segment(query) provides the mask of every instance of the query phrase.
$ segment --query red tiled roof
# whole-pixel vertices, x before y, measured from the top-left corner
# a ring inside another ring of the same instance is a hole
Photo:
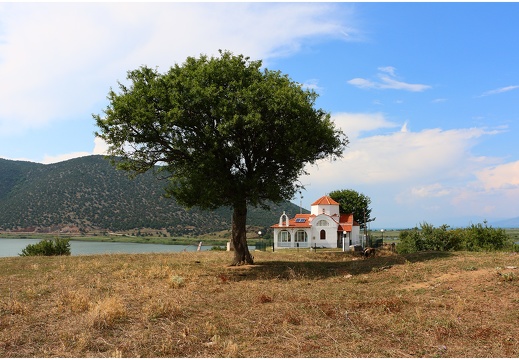
[[[320,198],[313,203],[312,202],[311,206],[318,205],[339,205],[339,203],[334,200],[330,197],[326,195]]]
[[[298,228],[310,228],[310,222],[315,216],[316,215],[308,214],[298,214],[294,217],[295,218],[289,219],[289,227]],[[282,223],[284,224],[280,226],[278,222],[277,224],[271,226],[271,228],[277,228],[281,227],[285,228],[285,222]],[[304,221],[299,220],[299,221],[296,219],[304,219]]]
[[[352,227],[354,224],[353,214],[342,214],[340,215],[338,231],[352,231]]]
[[[317,216],[312,214],[298,214],[293,218],[289,220],[288,228],[310,228],[310,222]],[[354,219],[353,214],[340,214],[338,224],[338,231],[352,231],[352,226],[358,226],[358,223]],[[340,204],[328,196],[323,196],[312,204],[312,206],[317,205],[338,205]],[[286,228],[284,221],[281,226],[277,222],[277,224],[271,226],[271,228]],[[338,214],[334,214],[332,219]],[[332,220],[335,221],[337,224],[337,220]]]
[[[352,225],[350,224],[340,224],[338,228],[339,233],[340,232],[344,231],[351,232],[352,230]]]
[[[311,228],[310,222],[317,216],[310,214],[298,214],[289,220],[288,228]],[[358,226],[358,224],[354,221],[353,214],[341,214],[339,218],[338,227],[338,231],[352,231],[352,226]],[[271,228],[286,228],[284,221],[280,227],[279,223],[272,225]],[[333,221],[337,222],[337,221],[332,218]]]
[[[342,214],[341,213],[339,222],[342,223],[346,223],[353,224],[354,220],[353,218],[353,214],[349,213],[351,214]]]

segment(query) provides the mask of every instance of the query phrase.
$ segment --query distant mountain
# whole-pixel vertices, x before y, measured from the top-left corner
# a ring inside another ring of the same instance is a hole
[[[171,235],[191,234],[196,235],[231,229],[231,210],[227,208],[220,208],[214,211],[202,211],[198,209],[186,209],[178,205],[174,199],[168,199],[163,196],[165,180],[157,180],[150,171],[130,180],[126,172],[116,170],[103,156],[87,156],[49,165],[20,161],[0,159],[0,231],[28,231],[47,232],[52,231],[73,232],[89,232],[98,230],[121,231],[136,229],[167,229]],[[268,227],[278,221],[280,214],[284,211],[293,215],[299,211],[299,207],[289,202],[277,205],[272,204],[270,212],[257,208],[249,208],[248,225]]]
[[[515,217],[517,218],[513,218],[504,220],[496,221],[492,223],[492,226],[496,227],[505,228],[519,228],[519,217]]]

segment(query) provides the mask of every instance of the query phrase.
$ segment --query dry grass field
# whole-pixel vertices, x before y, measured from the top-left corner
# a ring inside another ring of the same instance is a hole
[[[339,252],[254,252],[256,265],[230,268],[231,254],[223,252],[53,257],[17,257],[0,259],[0,357],[519,357],[519,255],[515,253],[423,253],[404,256],[382,252],[373,258],[363,259]]]

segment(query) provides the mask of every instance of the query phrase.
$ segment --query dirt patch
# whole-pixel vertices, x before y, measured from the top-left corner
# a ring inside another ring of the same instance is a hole
[[[475,281],[480,282],[488,281],[495,277],[496,270],[486,269],[482,269],[478,270],[468,270],[455,273],[433,274],[427,281],[414,283],[404,286],[403,289],[408,290],[413,290],[430,288],[433,289],[441,286],[453,288],[463,287],[475,282]]]

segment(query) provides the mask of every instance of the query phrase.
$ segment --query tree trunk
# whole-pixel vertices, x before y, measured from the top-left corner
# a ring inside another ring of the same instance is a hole
[[[250,253],[248,248],[246,236],[246,230],[247,208],[246,202],[242,202],[244,203],[235,204],[233,209],[232,228],[232,239],[231,239],[234,249],[234,259],[232,264],[233,266],[247,264],[253,264],[253,258]]]

